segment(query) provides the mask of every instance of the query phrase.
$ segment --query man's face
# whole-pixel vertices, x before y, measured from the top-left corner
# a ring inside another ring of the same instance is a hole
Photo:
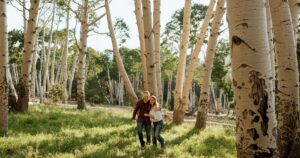
[[[144,93],[143,94],[143,99],[145,100],[149,100],[150,95],[148,95],[150,94],[146,92]]]

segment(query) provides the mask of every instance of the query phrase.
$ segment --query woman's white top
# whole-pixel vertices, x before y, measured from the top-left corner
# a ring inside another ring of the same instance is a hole
[[[153,122],[157,122],[163,120],[162,112],[159,108],[158,106],[153,106],[155,107],[152,107],[149,114],[154,116],[154,119],[150,117],[150,120]]]

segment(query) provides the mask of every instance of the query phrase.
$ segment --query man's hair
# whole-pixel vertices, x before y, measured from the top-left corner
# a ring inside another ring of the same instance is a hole
[[[150,92],[147,90],[142,93],[148,93],[150,96]]]

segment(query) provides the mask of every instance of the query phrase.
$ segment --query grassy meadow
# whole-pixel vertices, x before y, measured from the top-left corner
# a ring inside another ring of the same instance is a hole
[[[79,111],[73,106],[64,107],[58,106],[31,106],[28,113],[24,114],[9,112],[9,135],[0,139],[0,158],[25,158],[38,157],[43,158],[47,157],[70,158],[76,157],[81,158],[106,158],[122,157],[126,158],[133,157],[144,158],[159,157],[181,158],[198,157],[205,157],[225,158],[236,157],[235,144],[234,129],[215,126],[211,126],[202,131],[195,130],[193,123],[186,123],[181,126],[177,126],[172,124],[165,124],[162,134],[166,141],[166,147],[162,150],[159,146],[156,148],[151,145],[147,145],[145,150],[141,150],[139,144],[137,135],[136,124],[130,120],[132,112],[130,108],[114,107],[104,107],[88,108],[87,110]]]

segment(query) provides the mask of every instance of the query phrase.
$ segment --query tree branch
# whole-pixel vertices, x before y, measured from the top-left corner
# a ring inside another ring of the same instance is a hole
[[[95,20],[88,24],[88,26],[92,26],[93,25],[98,21],[102,19],[106,14],[107,13],[103,13],[103,14],[95,19]]]

